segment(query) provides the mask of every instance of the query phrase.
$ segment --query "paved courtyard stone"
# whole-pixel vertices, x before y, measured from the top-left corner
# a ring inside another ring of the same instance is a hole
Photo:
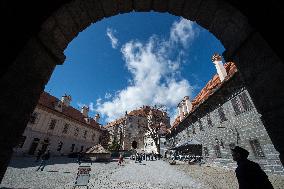
[[[166,161],[161,160],[153,161],[144,161],[141,163],[136,163],[132,160],[126,159],[122,166],[118,166],[116,160],[106,163],[83,163],[80,165],[87,165],[91,166],[90,179],[88,185],[90,189],[138,189],[217,189],[238,189],[237,181],[233,170],[223,168],[210,165],[190,165],[179,162],[175,165],[171,165]],[[38,189],[73,189],[79,165],[75,159],[63,157],[52,157],[43,171],[36,171],[39,164],[34,158],[24,157],[25,158],[13,157],[0,186],[3,189],[21,189],[25,188]],[[268,175],[275,189],[282,189],[284,185],[284,176]]]

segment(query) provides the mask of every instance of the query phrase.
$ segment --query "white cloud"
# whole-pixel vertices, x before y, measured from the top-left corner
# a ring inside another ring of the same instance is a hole
[[[178,22],[174,22],[170,33],[170,40],[177,43],[179,42],[185,47],[195,38],[196,38],[199,32],[199,31],[193,28],[193,22],[190,21],[185,19],[182,19]]]
[[[78,106],[80,110],[85,104],[81,103],[82,102],[77,102],[77,106]]]
[[[124,115],[125,111],[130,111],[145,105],[149,105],[162,104],[168,107],[171,117],[175,115],[176,107],[183,97],[192,95],[193,88],[188,81],[182,78],[180,74],[180,66],[183,62],[184,51],[194,39],[197,35],[192,22],[182,19],[178,22],[174,22],[170,32],[170,36],[169,39],[160,39],[156,36],[150,37],[147,43],[143,44],[142,42],[133,40],[128,42],[122,46],[121,51],[126,64],[126,66],[132,75],[132,78],[130,79],[129,86],[122,90],[115,93],[111,100],[101,103],[97,103],[97,107],[96,111],[106,116],[106,121],[112,121],[117,118]]]
[[[114,30],[110,29],[112,28],[107,28],[107,35],[109,38],[111,42],[112,48],[116,49],[118,45],[118,40],[114,35]]]
[[[89,109],[91,112],[95,112],[95,107],[93,102],[90,102],[89,105]]]
[[[110,99],[112,96],[112,94],[108,93],[105,94],[105,99]]]

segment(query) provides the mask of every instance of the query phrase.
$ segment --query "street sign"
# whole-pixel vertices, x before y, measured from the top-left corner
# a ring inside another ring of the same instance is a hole
[[[90,180],[90,175],[91,167],[89,166],[79,166],[78,169],[78,171],[76,179],[74,188],[76,188],[76,186],[87,186],[88,189],[89,178]]]

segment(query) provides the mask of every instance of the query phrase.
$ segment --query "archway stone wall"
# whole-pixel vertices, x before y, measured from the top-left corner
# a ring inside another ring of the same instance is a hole
[[[0,161],[2,162],[0,169],[0,178],[2,179],[12,153],[12,148],[16,145],[18,140],[25,128],[30,115],[37,103],[39,97],[50,77],[56,65],[63,64],[65,58],[64,51],[70,42],[82,31],[91,24],[108,17],[133,11],[146,12],[153,11],[164,12],[183,17],[196,22],[209,31],[219,39],[226,49],[224,56],[226,60],[233,60],[239,69],[247,85],[257,109],[263,116],[265,126],[276,148],[281,154],[281,159],[283,163],[284,148],[283,131],[284,120],[283,115],[284,111],[283,100],[284,88],[282,84],[284,73],[283,62],[278,58],[259,34],[250,27],[247,18],[236,9],[224,1],[218,0],[83,0],[73,0],[63,4],[55,12],[51,13],[41,26],[40,30],[37,35],[33,35],[22,51],[13,63],[0,79],[0,85],[1,89],[0,98],[0,111],[2,120],[3,130],[0,135],[1,141]]]

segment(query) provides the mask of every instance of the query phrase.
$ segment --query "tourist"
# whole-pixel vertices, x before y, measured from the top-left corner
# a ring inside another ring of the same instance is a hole
[[[231,149],[233,158],[233,160],[237,162],[238,167],[237,165],[236,171],[235,169],[237,179],[239,184],[239,189],[273,189],[273,187],[268,178],[268,177],[258,164],[247,159],[249,154],[249,152],[243,148],[237,146],[233,149]]]
[[[152,150],[151,157],[152,162],[154,157],[154,152]]]
[[[42,159],[40,164],[37,170],[37,172],[40,168],[42,172],[43,170],[46,165],[46,161],[49,160],[50,156],[50,150],[47,151],[47,152],[42,155],[41,159]]]
[[[118,162],[119,167],[120,166],[124,160],[123,161],[123,156],[124,155],[120,154]]]
[[[36,162],[38,162],[40,158],[44,151],[41,149],[40,149],[37,154],[36,158]]]
[[[78,157],[77,161],[80,166],[81,162],[83,154],[80,152],[78,153]]]

